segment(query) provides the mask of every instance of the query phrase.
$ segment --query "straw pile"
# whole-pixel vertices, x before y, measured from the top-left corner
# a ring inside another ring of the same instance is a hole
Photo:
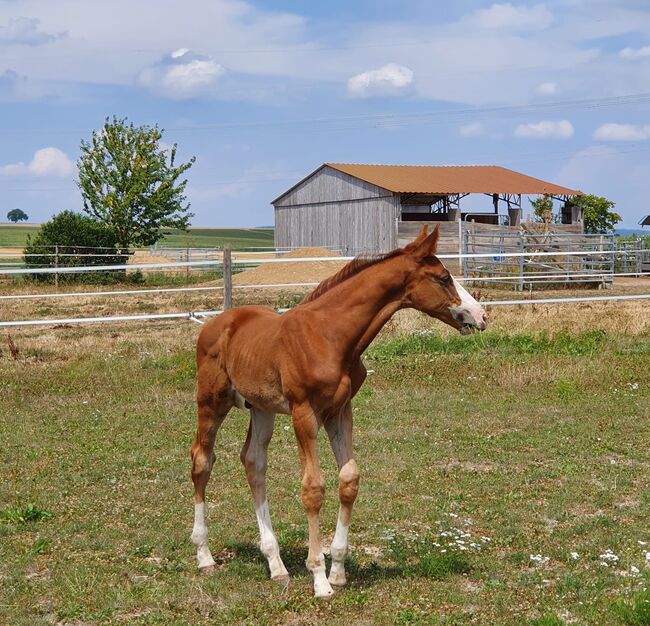
[[[345,265],[346,261],[335,260],[331,261],[300,261],[281,263],[267,263],[233,275],[233,285],[256,285],[319,282],[335,273]],[[336,258],[340,255],[328,249],[317,247],[295,249],[281,258],[307,258],[330,257]]]

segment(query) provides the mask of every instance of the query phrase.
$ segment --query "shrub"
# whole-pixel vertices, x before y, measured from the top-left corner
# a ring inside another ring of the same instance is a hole
[[[31,268],[57,266],[62,267],[125,264],[124,256],[119,256],[116,246],[116,237],[107,227],[93,219],[70,211],[63,211],[45,223],[34,237],[29,236],[24,250],[26,267]],[[125,277],[123,271],[105,272],[59,274],[59,280],[67,282],[114,282]],[[54,274],[32,274],[32,278],[46,282],[54,282]],[[57,245],[59,250],[58,257],[54,255]],[[69,255],[99,255],[97,256],[67,256]]]

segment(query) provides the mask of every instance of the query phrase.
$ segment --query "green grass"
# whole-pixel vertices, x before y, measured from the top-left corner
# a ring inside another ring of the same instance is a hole
[[[254,247],[274,247],[274,232],[272,228],[265,229],[249,228],[190,228],[187,232],[172,230],[158,243],[163,247],[219,247],[229,243],[234,249]],[[13,226],[1,225],[0,230],[0,246],[21,247],[25,245],[28,233],[34,235],[41,227],[37,225],[27,226]]]
[[[298,457],[288,417],[279,416],[271,446],[268,472],[271,513],[292,582],[286,592],[267,579],[267,565],[257,549],[257,527],[248,489],[238,458],[248,423],[244,411],[233,411],[219,433],[213,477],[208,490],[210,543],[219,567],[212,577],[197,572],[191,543],[192,499],[188,452],[195,424],[193,342],[197,329],[189,325],[153,324],[141,327],[79,328],[14,333],[21,360],[12,362],[3,346],[0,370],[0,623],[195,624],[480,624],[520,626],[648,624],[646,552],[650,547],[647,477],[650,466],[649,337],[580,333],[450,336],[418,335],[373,345],[366,362],[374,371],[355,400],[355,455],[363,476],[353,518],[347,587],[326,604],[312,599],[310,578],[305,570],[306,522],[300,501]],[[336,518],[336,470],[324,436],[320,454],[328,485],[321,523],[325,537],[332,536]],[[602,560],[609,549],[619,560]]]
[[[231,229],[207,228],[190,228],[188,232],[178,231],[172,231],[159,242],[159,246],[168,247],[220,247],[228,243],[235,249],[265,247],[274,247],[274,229],[241,228]]]
[[[26,242],[27,236],[31,234],[33,237],[40,229],[40,225],[0,225],[0,247],[23,247]]]

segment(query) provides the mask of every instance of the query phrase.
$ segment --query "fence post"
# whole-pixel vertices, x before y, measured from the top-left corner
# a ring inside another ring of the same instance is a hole
[[[524,276],[525,266],[523,253],[525,252],[526,243],[525,238],[523,231],[520,231],[520,250],[521,254],[519,257],[519,270],[520,276],[519,287],[519,291],[523,293],[524,287]]]
[[[466,281],[469,277],[469,273],[468,260],[465,255],[469,254],[469,231],[465,230],[462,233],[462,239],[461,256],[459,260],[461,270],[463,276]]]
[[[223,251],[223,274],[224,296],[224,301],[223,306],[224,310],[232,308],[232,268],[231,249],[230,245],[225,245]]]
[[[186,284],[190,283],[189,282],[189,279],[190,267],[188,264],[186,267]],[[186,262],[189,263],[190,261],[190,249],[188,246],[186,249]]]
[[[58,244],[55,244],[55,252],[54,265],[55,269],[58,269],[59,263],[59,249]],[[58,287],[59,283],[59,279],[58,272],[56,272],[55,275],[55,287]]]

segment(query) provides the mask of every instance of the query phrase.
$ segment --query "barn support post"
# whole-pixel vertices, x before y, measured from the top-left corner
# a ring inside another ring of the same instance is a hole
[[[232,308],[232,262],[231,249],[230,245],[225,245],[223,251],[223,274],[224,296],[224,301],[223,306],[224,310]]]

